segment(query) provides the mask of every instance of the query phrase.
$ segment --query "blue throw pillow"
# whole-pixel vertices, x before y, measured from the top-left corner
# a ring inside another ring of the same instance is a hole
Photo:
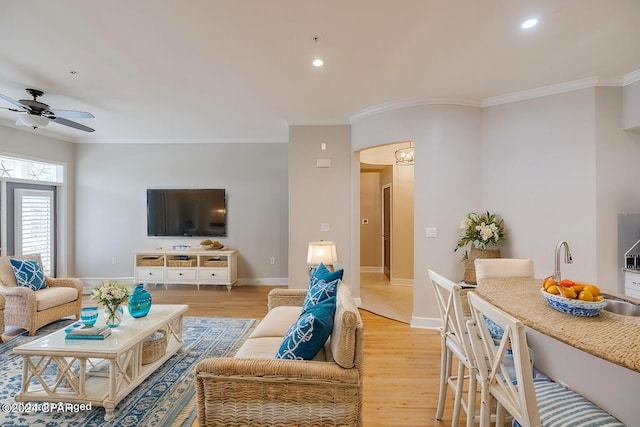
[[[11,258],[10,261],[14,274],[16,278],[17,286],[27,287],[35,291],[46,288],[45,276],[38,261],[32,259],[22,260]]]
[[[312,360],[323,346],[330,335],[333,327],[336,304],[336,297],[334,296],[315,305],[305,312],[302,313],[296,322],[290,328],[285,335],[275,359]]]
[[[326,282],[330,282],[338,279],[342,280],[343,276],[343,269],[341,269],[331,272],[322,262],[316,269],[313,274],[311,278],[315,277],[323,280]]]
[[[307,311],[310,307],[331,297],[335,297],[337,292],[337,288],[339,280],[338,279],[328,282],[322,279],[312,277],[310,286],[302,306],[302,312]]]

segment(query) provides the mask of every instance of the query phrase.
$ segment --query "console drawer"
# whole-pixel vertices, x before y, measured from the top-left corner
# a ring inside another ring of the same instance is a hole
[[[136,280],[143,282],[149,282],[153,283],[158,282],[163,282],[164,278],[164,268],[137,268],[136,273]]]
[[[195,281],[197,269],[193,268],[189,269],[190,268],[168,268],[166,271],[168,281]]]
[[[228,269],[224,268],[199,268],[198,280],[203,283],[206,282],[219,282],[221,281],[226,282],[229,278]]]

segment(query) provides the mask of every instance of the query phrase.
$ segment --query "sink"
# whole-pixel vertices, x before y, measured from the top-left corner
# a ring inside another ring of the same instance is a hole
[[[640,316],[640,306],[626,301],[606,299],[606,305],[604,308],[604,310],[617,314],[628,316]]]

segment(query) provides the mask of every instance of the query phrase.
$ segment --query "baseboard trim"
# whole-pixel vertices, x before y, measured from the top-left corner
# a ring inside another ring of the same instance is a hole
[[[111,280],[116,281],[125,285],[132,286],[135,282],[134,277],[85,277],[80,279],[83,283],[83,295],[89,295],[95,286],[99,285],[104,281]],[[251,285],[274,286],[288,286],[288,278],[259,278],[257,279],[241,278],[233,286]],[[210,285],[213,286],[225,286],[223,285]],[[194,284],[188,284],[192,286],[197,286]],[[204,287],[209,285],[200,285]],[[168,286],[172,284],[167,284]]]
[[[383,267],[381,266],[361,266],[360,268],[360,272],[363,273],[383,273]]]
[[[408,279],[394,278],[392,277],[389,284],[394,285],[409,286],[413,287],[414,283],[414,279]]]
[[[441,319],[437,318],[431,318],[412,316],[410,326],[414,328],[431,329],[436,329],[440,328],[442,323]]]

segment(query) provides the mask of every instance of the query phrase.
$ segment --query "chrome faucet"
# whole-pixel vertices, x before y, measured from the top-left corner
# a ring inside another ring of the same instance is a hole
[[[570,251],[568,243],[565,241],[559,241],[556,246],[555,253],[555,265],[554,280],[556,280],[559,284],[561,280],[560,263],[560,254],[563,246],[565,250],[565,263],[570,265],[573,261]]]

